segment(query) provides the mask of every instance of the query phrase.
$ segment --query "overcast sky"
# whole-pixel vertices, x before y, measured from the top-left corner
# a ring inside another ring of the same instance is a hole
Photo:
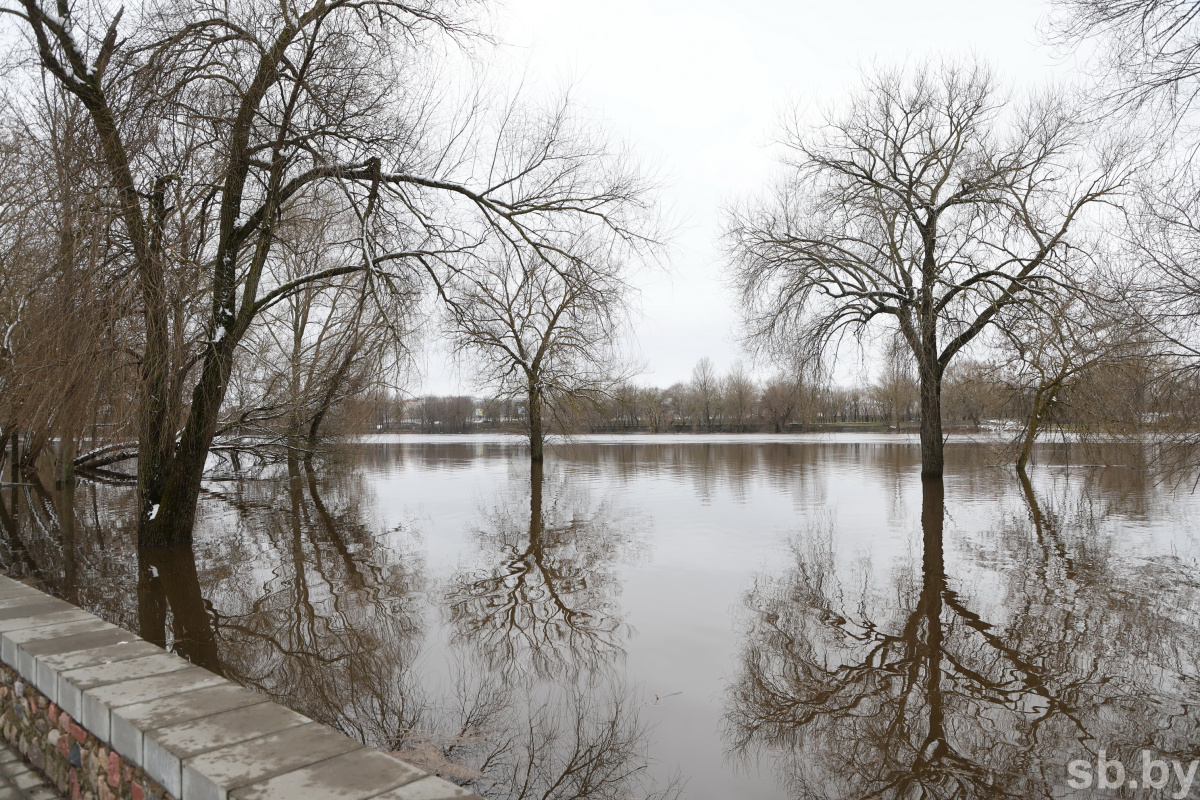
[[[500,69],[524,76],[529,92],[557,92],[570,84],[573,97],[613,133],[627,141],[665,177],[662,202],[681,227],[672,244],[669,269],[638,275],[640,294],[635,347],[647,369],[639,382],[663,386],[687,379],[698,359],[708,355],[722,373],[741,357],[736,340],[736,316],[725,284],[718,239],[722,205],[760,189],[773,172],[772,156],[768,149],[780,112],[797,102],[816,109],[830,105],[860,85],[860,69],[876,62],[889,65],[934,56],[975,54],[993,64],[1002,79],[1018,88],[1068,78],[1074,66],[1039,41],[1038,27],[1048,13],[1048,3],[1037,0],[844,0],[837,2],[746,0],[736,4],[706,0],[507,0],[495,21],[503,46]],[[426,356],[423,376],[409,387],[417,393],[472,392],[471,376],[447,367],[434,346]]]

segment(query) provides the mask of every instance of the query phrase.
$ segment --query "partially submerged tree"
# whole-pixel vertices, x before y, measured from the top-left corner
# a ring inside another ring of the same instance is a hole
[[[481,382],[505,397],[523,397],[526,403],[525,425],[533,461],[543,460],[547,416],[598,399],[620,383],[625,371],[621,351],[628,292],[624,262],[606,246],[605,252],[581,258],[566,251],[545,255],[520,249],[510,254],[482,260],[466,269],[455,270],[439,288],[450,317],[450,338],[457,352],[475,362]],[[584,254],[591,246],[576,245],[571,252]]]
[[[319,281],[309,281],[262,316],[261,323],[249,331],[242,347],[245,353],[231,377],[232,385],[224,414],[226,437],[235,432],[255,443],[265,436],[279,437],[290,451],[298,449],[311,461],[331,412],[348,398],[395,385],[404,359],[418,297],[415,273],[391,282],[388,291],[376,291],[370,274],[360,271]],[[355,232],[321,215],[319,205],[309,218],[300,217],[292,222],[299,231],[282,243],[276,282],[285,283],[353,262],[362,256],[338,245]],[[224,446],[237,446],[237,439]]]
[[[1073,52],[1088,46],[1086,66],[1098,80],[1095,93],[1099,113],[1142,131],[1148,146],[1156,148],[1155,168],[1139,175],[1140,191],[1136,202],[1130,204],[1130,226],[1123,232],[1129,248],[1124,257],[1137,264],[1139,308],[1129,308],[1129,316],[1155,329],[1163,353],[1154,391],[1159,397],[1176,397],[1164,413],[1153,412],[1153,428],[1164,447],[1158,457],[1187,474],[1197,466],[1197,410],[1193,398],[1200,379],[1200,284],[1195,266],[1200,237],[1200,185],[1196,180],[1197,132],[1195,111],[1200,94],[1200,11],[1194,3],[1175,0],[1055,0],[1049,31],[1054,42]],[[1155,309],[1151,316],[1140,313],[1145,308]]]
[[[1142,409],[1120,408],[1131,396],[1120,377],[1135,371],[1145,372],[1144,368],[1153,358],[1151,329],[1136,318],[1123,314],[1123,304],[1107,303],[1093,293],[1046,299],[1040,308],[1016,308],[997,329],[1001,341],[999,350],[1005,362],[997,366],[1022,397],[1023,423],[1017,444],[1016,467],[1023,474],[1030,461],[1035,441],[1053,423],[1070,426],[1075,432],[1128,433],[1129,423],[1141,425]]]
[[[890,318],[913,353],[921,388],[922,475],[942,475],[941,382],[948,365],[1011,305],[1036,302],[1045,294],[1071,290],[1078,276],[1063,269],[1063,254],[1079,243],[1083,213],[1119,192],[1128,174],[1119,154],[1088,152],[1087,131],[1060,97],[1046,96],[1011,105],[984,66],[947,64],[923,66],[911,73],[885,72],[870,78],[844,111],[832,115],[814,132],[792,126],[785,135],[785,175],[767,198],[732,211],[726,232],[748,339],[760,348],[819,355],[837,347],[846,334],[858,335]]]

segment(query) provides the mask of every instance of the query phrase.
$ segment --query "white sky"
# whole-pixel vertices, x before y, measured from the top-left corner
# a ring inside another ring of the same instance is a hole
[[[665,177],[662,204],[681,225],[672,247],[670,269],[639,275],[641,313],[636,324],[636,348],[647,368],[639,382],[664,386],[689,378],[694,363],[708,355],[723,374],[740,356],[735,338],[737,321],[724,280],[718,239],[722,205],[762,188],[774,168],[768,147],[781,111],[796,101],[825,108],[859,85],[860,68],[937,56],[975,54],[996,66],[1001,77],[1018,88],[1069,77],[1073,66],[1040,42],[1037,29],[1049,10],[1044,0],[843,0],[839,2],[748,0],[735,4],[706,0],[507,0],[496,21],[504,46],[499,57],[518,75],[523,71],[528,92],[556,92],[571,84],[573,97],[613,133],[628,142]],[[427,355],[423,379],[414,380],[411,391],[436,394],[473,391],[471,376],[452,369],[434,346]]]

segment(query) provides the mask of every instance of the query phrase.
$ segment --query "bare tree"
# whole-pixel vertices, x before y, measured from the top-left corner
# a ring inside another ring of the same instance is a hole
[[[661,433],[668,429],[673,419],[672,410],[667,390],[660,389],[655,387],[647,387],[639,390],[645,410],[648,425],[653,433]]]
[[[802,382],[797,378],[784,374],[770,381],[763,389],[761,401],[764,415],[768,424],[775,433],[782,433],[787,425],[793,422],[801,403]]]
[[[1098,78],[1097,105],[1105,116],[1124,111],[1121,122],[1141,129],[1151,145],[1157,147],[1156,169],[1141,176],[1142,189],[1136,203],[1130,203],[1131,226],[1125,231],[1129,251],[1126,256],[1137,262],[1142,280],[1137,294],[1141,307],[1128,309],[1132,318],[1148,307],[1156,313],[1140,318],[1154,327],[1165,351],[1155,390],[1160,397],[1175,396],[1169,418],[1155,420],[1156,433],[1167,446],[1164,456],[1188,472],[1196,465],[1196,407],[1189,399],[1200,374],[1200,286],[1194,269],[1199,202],[1196,175],[1196,103],[1200,93],[1200,13],[1195,4],[1176,0],[1055,0],[1057,12],[1049,28],[1050,38],[1065,49],[1075,51],[1092,44],[1088,65]]]
[[[1032,456],[1033,445],[1044,429],[1055,422],[1069,426],[1075,431],[1098,430],[1104,433],[1128,433],[1120,427],[1130,419],[1118,406],[1128,399],[1126,393],[1113,391],[1122,385],[1117,376],[1154,358],[1152,328],[1125,312],[1125,303],[1103,303],[1096,293],[1046,299],[1047,305],[1038,309],[1018,308],[996,329],[1001,340],[1000,352],[1008,361],[1002,368],[1013,388],[1024,396],[1022,427],[1017,447],[1016,468],[1023,474]],[[1135,412],[1133,422],[1140,428],[1142,414]]]
[[[944,414],[952,420],[968,422],[978,429],[986,417],[999,417],[1005,412],[1010,394],[999,373],[1000,365],[990,360],[960,359],[947,370],[943,380],[944,398]]]
[[[614,258],[541,258],[535,253],[520,252],[511,256],[486,260],[466,270],[456,270],[440,288],[450,319],[450,337],[457,352],[475,363],[482,384],[497,391],[501,397],[523,397],[527,403],[525,421],[532,460],[543,460],[547,413],[556,414],[602,397],[625,377],[621,348],[627,292],[623,262]]]
[[[689,384],[678,382],[669,387],[665,391],[665,401],[669,407],[673,425],[678,430],[693,427],[696,421],[696,409],[695,396]]]
[[[747,375],[742,364],[736,363],[723,382],[723,393],[726,416],[734,431],[744,431],[751,415],[758,392],[758,388],[754,380]]]
[[[708,432],[713,432],[721,419],[723,399],[721,393],[720,379],[710,358],[704,357],[699,360],[693,369],[690,386],[695,406],[696,422],[703,425]]]
[[[872,397],[880,404],[882,416],[890,419],[891,428],[899,428],[901,422],[910,419],[912,410],[919,403],[919,388],[911,370],[911,358],[907,352],[907,344],[901,339],[894,337],[886,342],[882,370],[871,390]]]
[[[258,445],[264,435],[281,437],[289,448],[302,448],[307,459],[313,456],[331,411],[349,397],[395,385],[406,354],[406,346],[419,294],[413,280],[393,280],[388,291],[374,291],[369,274],[353,272],[325,280],[308,282],[261,316],[260,323],[248,332],[243,344],[244,353],[231,375],[232,388],[223,415],[226,441],[235,431]],[[282,284],[352,263],[355,255],[338,246],[351,232],[316,207],[309,217],[299,216],[288,223],[296,231],[281,243],[276,282]]]
[[[5,177],[0,188],[0,439],[16,439],[24,432],[23,466],[30,467],[51,439],[58,439],[60,461],[69,471],[78,441],[99,434],[128,437],[128,395],[120,378],[131,376],[135,366],[125,348],[129,345],[128,322],[133,307],[123,282],[104,271],[103,229],[111,222],[111,206],[103,192],[80,189],[78,178],[96,174],[94,144],[83,109],[68,95],[53,86],[42,87],[38,103],[19,114],[10,106],[4,110],[0,164]]]
[[[1033,302],[1046,293],[1070,289],[1077,276],[1062,269],[1064,252],[1079,244],[1076,229],[1085,210],[1114,196],[1125,182],[1124,163],[1114,155],[1089,153],[1086,131],[1062,99],[1051,94],[1011,106],[985,66],[947,63],[922,66],[908,74],[886,71],[870,78],[845,110],[811,133],[791,125],[786,134],[785,176],[767,199],[732,211],[727,236],[748,339],[762,348],[805,349],[815,357],[836,347],[842,339],[891,317],[914,356],[921,388],[922,474],[942,475],[941,380],[949,364],[1011,305]]]

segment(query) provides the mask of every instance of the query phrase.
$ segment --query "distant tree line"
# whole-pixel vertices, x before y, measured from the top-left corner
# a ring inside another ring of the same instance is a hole
[[[828,379],[783,372],[763,381],[752,378],[741,364],[720,375],[709,358],[697,362],[690,380],[659,388],[624,380],[602,398],[556,413],[552,433],[780,433],[853,428],[919,431],[921,419],[920,384],[902,350],[894,349],[887,354],[877,378],[859,385],[841,385]],[[964,432],[992,430],[1018,436],[1018,456],[1039,434],[1055,431],[1084,435],[1128,435],[1162,431],[1191,416],[1197,395],[1191,374],[1173,369],[1171,362],[1144,348],[1101,360],[1061,361],[1053,371],[1033,368],[1027,356],[987,361],[963,360],[950,369],[944,379],[942,420],[946,428]],[[442,433],[523,431],[528,421],[523,400],[502,397],[434,396],[404,398],[392,393],[379,393],[344,406],[353,414],[337,420],[337,430]]]

